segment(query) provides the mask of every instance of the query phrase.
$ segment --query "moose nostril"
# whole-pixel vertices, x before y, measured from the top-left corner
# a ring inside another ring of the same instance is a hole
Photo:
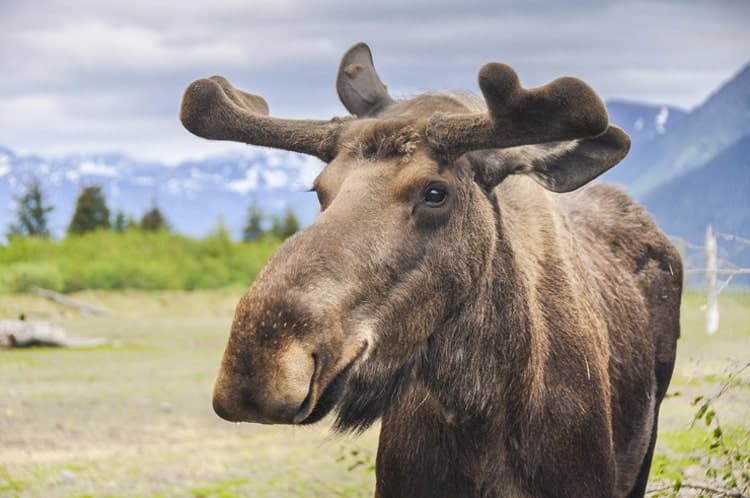
[[[212,402],[213,408],[216,414],[221,418],[228,421],[237,422],[253,419],[260,417],[260,412],[257,405],[253,402],[250,395],[246,393],[242,395],[227,397],[220,394],[214,396]]]
[[[315,394],[314,390],[316,385],[319,372],[319,363],[317,353],[312,353],[313,367],[313,371],[309,381],[308,392],[306,397],[305,397],[293,419],[293,423],[299,423],[306,418],[310,411],[313,400]]]

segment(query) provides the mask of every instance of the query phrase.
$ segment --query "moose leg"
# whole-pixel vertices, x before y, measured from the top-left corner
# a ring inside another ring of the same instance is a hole
[[[660,404],[664,397],[670,382],[674,366],[674,361],[666,362],[662,362],[656,361],[655,373],[657,385],[656,400],[654,411],[653,427],[649,445],[636,481],[632,490],[628,495],[628,498],[644,498],[649,474],[657,437],[658,421]]]

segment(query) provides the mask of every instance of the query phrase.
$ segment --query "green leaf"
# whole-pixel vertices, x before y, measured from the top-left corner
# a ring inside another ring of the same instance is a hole
[[[706,412],[705,419],[705,423],[707,426],[710,425],[714,418],[716,414],[715,410],[711,409]]]
[[[708,409],[708,403],[704,403],[698,410],[696,413],[695,418],[699,421],[704,415]]]
[[[676,492],[680,490],[682,486],[682,482],[681,478],[677,478],[674,483],[673,486],[673,490]]]

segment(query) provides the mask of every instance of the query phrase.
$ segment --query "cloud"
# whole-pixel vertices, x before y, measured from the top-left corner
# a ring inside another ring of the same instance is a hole
[[[116,168],[100,163],[89,161],[84,161],[79,165],[78,170],[80,174],[85,175],[91,175],[105,177],[117,177],[118,175]]]
[[[483,63],[496,60],[512,64],[528,87],[538,85],[565,74],[582,77],[604,96],[693,107],[746,62],[750,33],[746,28],[750,2],[668,1],[615,3],[587,1],[557,2],[438,1],[358,3],[341,0],[254,2],[223,0],[208,3],[132,1],[120,2],[41,0],[37,2],[0,2],[0,64],[6,76],[0,80],[0,142],[25,151],[52,152],[120,150],[136,156],[172,160],[238,147],[200,140],[184,132],[176,117],[182,91],[193,78],[223,73],[238,87],[265,96],[274,115],[293,117],[330,117],[344,112],[336,97],[333,83],[340,55],[354,42],[366,40],[373,49],[377,68],[396,96],[434,89],[477,90],[476,73]]]
[[[246,171],[245,178],[231,181],[227,185],[227,189],[241,194],[245,194],[250,191],[258,189],[259,183],[259,170],[252,168]]]

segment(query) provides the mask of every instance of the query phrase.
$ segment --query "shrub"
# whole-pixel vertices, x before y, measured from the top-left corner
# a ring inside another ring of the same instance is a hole
[[[164,231],[153,232],[134,230],[117,233],[107,230],[100,230],[79,235],[71,235],[60,241],[26,237],[13,237],[7,246],[0,246],[0,292],[27,292],[35,285],[68,292],[86,289],[182,289],[186,290],[249,285],[278,245],[279,240],[266,237],[247,243],[232,242],[225,229],[219,227],[214,233],[203,239],[198,240]]]
[[[63,276],[58,267],[54,263],[46,262],[39,262],[37,263],[16,263],[9,266],[0,272],[0,287],[4,292],[21,293],[25,293],[32,292],[35,287],[40,287],[56,291],[63,290]]]

